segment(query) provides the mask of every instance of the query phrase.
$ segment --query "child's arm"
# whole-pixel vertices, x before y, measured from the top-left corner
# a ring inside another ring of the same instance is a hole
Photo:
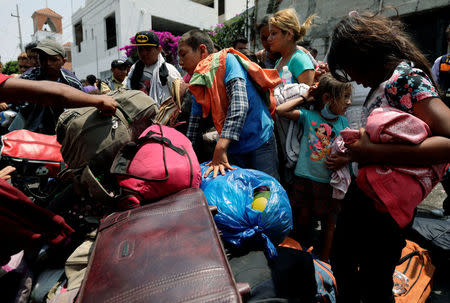
[[[300,117],[300,111],[297,109],[299,105],[305,101],[305,97],[303,96],[299,96],[301,97],[286,102],[277,106],[276,108],[276,112],[279,116],[292,120],[297,121]]]
[[[450,162],[450,109],[438,98],[428,98],[414,104],[414,115],[421,119],[429,125],[433,136],[426,139],[421,143],[417,145],[397,144],[378,144],[372,143],[364,130],[361,130],[361,135],[359,140],[352,144],[346,145],[349,150],[351,161],[363,163],[403,164],[416,165],[426,165]]]

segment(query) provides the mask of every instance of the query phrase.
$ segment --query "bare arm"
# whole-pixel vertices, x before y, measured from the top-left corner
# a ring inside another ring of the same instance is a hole
[[[371,143],[367,134],[361,129],[361,139],[352,144],[348,145],[352,161],[367,163],[386,163],[387,160],[391,164],[426,165],[450,162],[450,109],[438,98],[429,98],[418,102],[414,106],[414,114],[428,124],[432,132],[433,136],[428,138],[418,145],[396,144],[377,144]]]
[[[315,71],[312,69],[308,70],[306,70],[301,73],[297,78],[297,82],[300,83],[304,83],[310,86],[314,83]]]
[[[114,114],[117,104],[112,97],[103,95],[93,95],[87,94],[68,85],[50,81],[34,81],[14,78],[10,78],[3,83],[0,87],[0,95],[2,99],[8,102],[33,102],[45,105],[48,105],[64,107],[81,107],[92,106],[97,108],[108,114]]]
[[[276,107],[276,112],[279,116],[292,120],[297,121],[300,117],[300,111],[297,109],[299,105],[305,101],[305,97],[303,96],[298,97],[300,98],[293,99],[284,103],[281,104]]]

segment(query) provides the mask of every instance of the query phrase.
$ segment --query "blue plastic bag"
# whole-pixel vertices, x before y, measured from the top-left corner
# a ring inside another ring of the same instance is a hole
[[[253,250],[263,250],[270,259],[277,255],[275,246],[281,243],[292,229],[292,210],[286,192],[276,179],[263,172],[251,169],[244,169],[233,166],[237,169],[227,172],[225,176],[219,175],[213,180],[211,173],[208,177],[202,179],[201,187],[209,204],[217,206],[218,212],[214,217],[217,227],[223,234],[223,240],[238,248]],[[252,208],[254,190],[263,186],[270,188],[270,196],[263,211]],[[203,176],[207,168],[203,162],[201,168]]]

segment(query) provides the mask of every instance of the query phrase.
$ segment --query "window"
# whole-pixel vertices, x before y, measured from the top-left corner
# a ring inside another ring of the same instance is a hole
[[[219,0],[218,3],[218,15],[220,16],[224,14],[225,12],[225,4],[224,0]]]
[[[116,46],[117,45],[116,30],[115,14],[113,14],[106,18],[105,17],[106,33],[106,39],[107,49],[109,49]]]
[[[42,29],[53,32],[57,32],[56,26],[54,24],[50,18],[47,18],[46,23],[45,21],[44,28]]]
[[[91,37],[93,41],[94,39],[94,31],[92,27],[91,29]]]
[[[214,8],[214,0],[191,0],[194,2],[204,5],[209,7]]]
[[[78,48],[78,52],[81,52],[81,43],[83,40],[83,32],[82,23],[80,22],[76,24],[75,24],[74,28],[75,36],[75,43]]]

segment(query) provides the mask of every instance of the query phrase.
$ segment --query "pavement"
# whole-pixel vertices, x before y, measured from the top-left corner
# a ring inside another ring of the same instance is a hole
[[[450,303],[450,270],[449,266],[442,266],[442,264],[435,264],[436,270],[434,276],[434,281],[432,287],[432,292],[426,303]],[[442,184],[438,184],[422,203],[418,207],[418,212],[424,215],[429,215],[430,217],[434,216],[429,212],[434,209],[438,209],[442,208],[442,202],[447,196],[441,185]]]

